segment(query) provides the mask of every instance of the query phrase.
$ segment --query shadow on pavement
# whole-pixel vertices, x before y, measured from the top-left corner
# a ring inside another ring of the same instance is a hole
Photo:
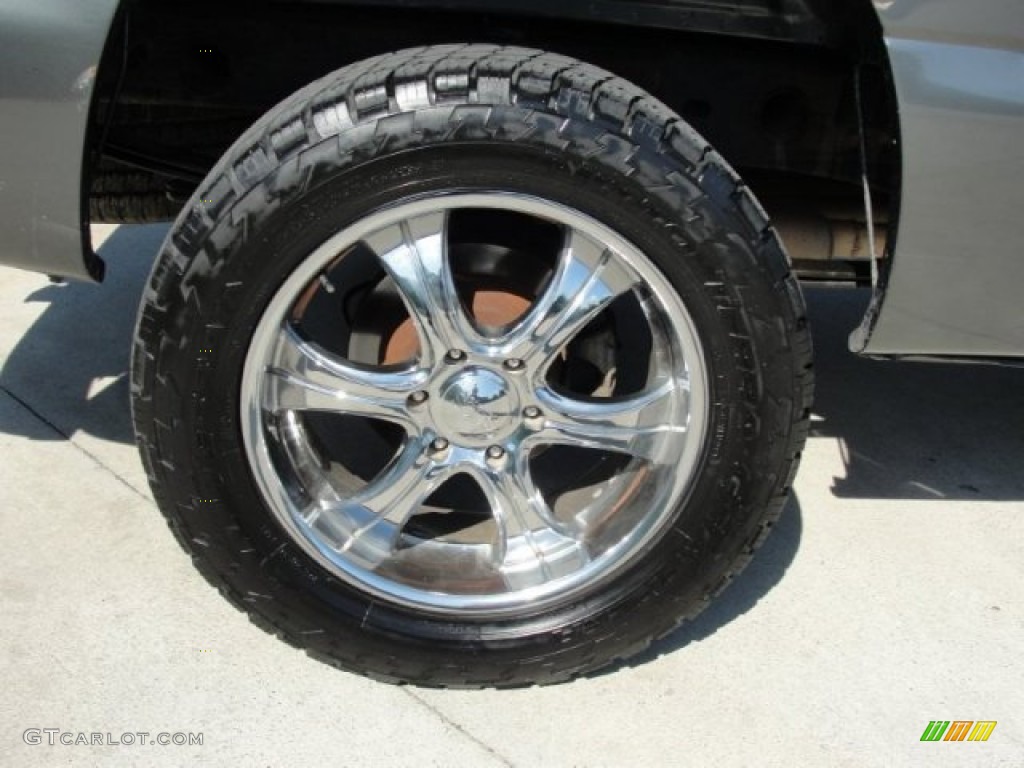
[[[13,396],[47,420],[67,438],[81,431],[114,442],[133,443],[133,432],[130,418],[128,369],[136,312],[148,274],[167,229],[166,225],[118,228],[98,249],[109,267],[104,284],[73,283],[48,285],[27,296],[24,301],[46,303],[46,309],[13,348],[0,372],[0,385]],[[5,424],[0,415],[0,432],[18,432],[13,424]],[[62,439],[56,432],[46,432],[47,439]],[[39,434],[25,435],[38,440]]]
[[[849,353],[845,337],[861,318],[869,298],[869,291],[805,286],[814,336],[817,383],[811,438],[838,439],[846,474],[832,479],[832,493],[839,498],[940,499],[1005,501],[1024,498],[1024,368],[919,362],[873,361]]]

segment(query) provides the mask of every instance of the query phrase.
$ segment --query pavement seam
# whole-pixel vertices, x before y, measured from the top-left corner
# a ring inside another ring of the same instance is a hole
[[[402,692],[440,719],[444,723],[479,746],[503,765],[509,768],[515,768],[515,764],[485,742],[471,733],[464,727],[447,716],[437,708],[407,688],[403,688]]]
[[[133,493],[144,500],[152,503],[152,498],[147,494],[137,488],[107,465],[97,456],[79,444],[67,433],[37,410],[24,399],[16,394],[6,386],[0,384],[0,390],[37,420],[58,435]]]

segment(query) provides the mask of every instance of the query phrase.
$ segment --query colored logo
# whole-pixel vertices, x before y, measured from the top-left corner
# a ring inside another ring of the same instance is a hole
[[[998,721],[935,721],[930,721],[919,741],[933,742],[938,741],[988,741]]]

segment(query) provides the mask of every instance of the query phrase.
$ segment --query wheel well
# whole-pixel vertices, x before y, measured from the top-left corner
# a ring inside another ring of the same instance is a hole
[[[171,218],[234,139],[263,112],[305,84],[337,68],[384,52],[420,45],[466,41],[521,45],[562,53],[602,67],[642,86],[687,119],[735,166],[771,212],[784,218],[811,205],[863,218],[862,171],[866,168],[880,216],[896,202],[899,164],[896,108],[878,19],[869,3],[816,0],[679,1],[652,5],[607,0],[553,5],[539,2],[489,4],[487,13],[473,9],[482,2],[449,2],[444,10],[338,2],[212,3],[183,0],[172,5],[151,0],[125,0],[101,63],[89,152],[90,215],[94,221],[146,221]]]

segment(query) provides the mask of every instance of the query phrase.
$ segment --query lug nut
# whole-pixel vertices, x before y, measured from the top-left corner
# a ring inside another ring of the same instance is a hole
[[[525,364],[521,359],[514,358],[504,361],[504,368],[509,371],[519,371],[523,369]]]
[[[445,359],[447,363],[452,364],[463,362],[466,358],[466,354],[464,351],[457,349],[452,349],[447,352]]]
[[[424,403],[428,400],[429,396],[426,391],[415,391],[408,397],[410,405],[420,405]]]
[[[448,453],[450,448],[450,444],[448,440],[442,437],[439,437],[430,442],[428,452],[433,460],[442,460]]]
[[[523,411],[524,424],[530,429],[535,431],[543,428],[543,413],[540,408],[533,406],[528,406]]]
[[[507,452],[503,447],[496,445],[491,445],[485,452],[487,464],[493,468],[498,469],[504,466],[507,458]]]

